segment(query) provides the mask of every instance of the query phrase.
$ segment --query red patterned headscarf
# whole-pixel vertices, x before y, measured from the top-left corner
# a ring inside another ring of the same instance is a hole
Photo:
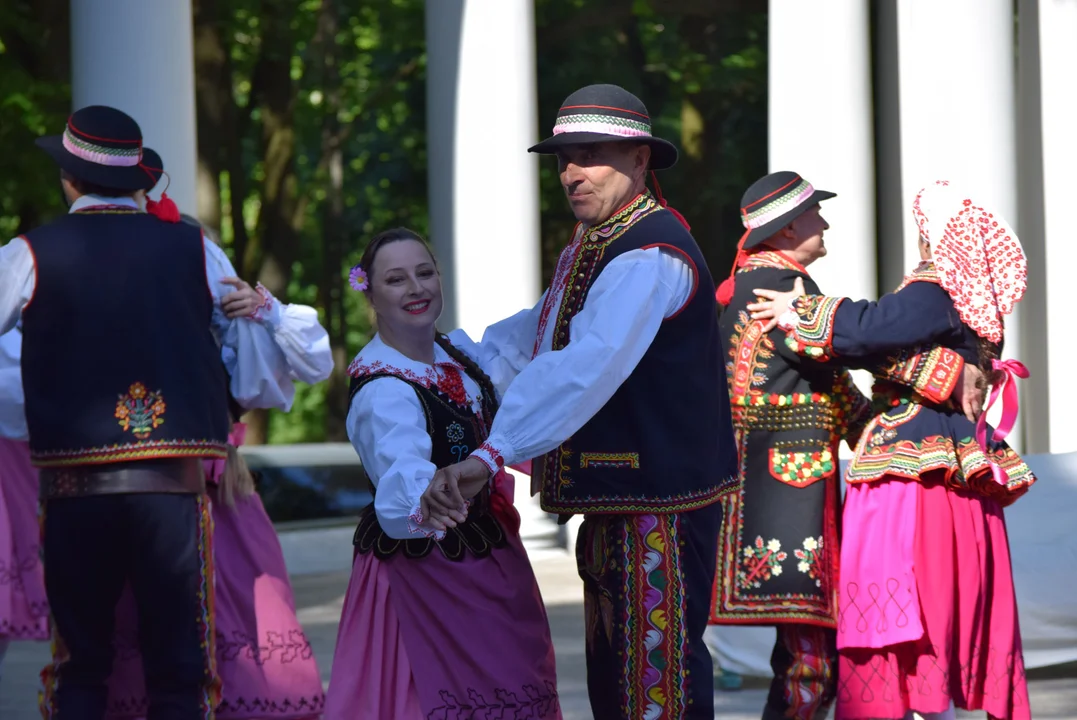
[[[941,285],[951,297],[962,320],[980,336],[999,344],[1003,338],[1003,316],[1011,313],[1024,294],[1027,283],[1027,261],[1018,237],[1001,216],[988,211],[945,181],[938,181],[920,191],[913,202],[913,214],[921,235],[930,245]]]

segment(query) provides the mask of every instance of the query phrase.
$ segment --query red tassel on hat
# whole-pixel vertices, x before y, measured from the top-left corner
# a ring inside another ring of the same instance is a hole
[[[685,217],[677,210],[669,206],[662,194],[661,189],[654,171],[650,171],[655,190],[656,197],[660,206],[671,212],[674,216],[689,232],[691,228]]]
[[[155,201],[148,198],[146,204],[147,212],[155,216],[160,220],[171,223],[179,223],[181,219],[180,213],[174,201],[163,192],[160,201]]]
[[[716,301],[723,306],[728,306],[732,299],[735,289],[735,274],[746,256],[743,250],[743,245],[751,231],[749,228],[741,237],[738,243],[736,256],[729,277],[720,284],[716,292]]]

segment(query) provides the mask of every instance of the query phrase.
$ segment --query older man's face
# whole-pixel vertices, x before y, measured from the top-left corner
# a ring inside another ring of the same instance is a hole
[[[644,145],[613,142],[566,146],[557,153],[559,164],[560,180],[576,218],[586,225],[595,225],[607,220],[643,190],[645,175],[650,156],[650,149]]]

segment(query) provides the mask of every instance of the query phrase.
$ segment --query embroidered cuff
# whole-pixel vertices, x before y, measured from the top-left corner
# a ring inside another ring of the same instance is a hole
[[[505,467],[504,455],[488,441],[483,443],[480,447],[470,454],[469,457],[477,459],[484,464],[492,476]]]
[[[421,535],[428,538],[432,538],[439,541],[444,539],[445,535],[445,531],[438,531],[422,526],[422,524],[425,520],[421,509],[421,505],[417,504],[413,509],[412,513],[406,519],[408,529],[410,533]]]
[[[259,282],[255,288],[256,292],[261,296],[261,302],[249,315],[250,319],[265,325],[274,331],[279,325],[281,317],[281,305],[269,291]]]
[[[834,316],[843,298],[835,298],[818,295],[805,295],[795,299],[790,308],[790,312],[779,317],[779,326],[787,332],[786,345],[797,354],[817,360],[831,360],[834,356],[832,345],[834,328]]]
[[[957,353],[947,348],[937,347],[927,353],[915,356],[910,361],[918,360],[912,386],[921,395],[932,402],[940,404],[948,400],[964,370],[965,360]]]

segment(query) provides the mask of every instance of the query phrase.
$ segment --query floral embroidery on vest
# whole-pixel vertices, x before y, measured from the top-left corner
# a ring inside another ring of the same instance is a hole
[[[810,578],[814,579],[817,586],[821,586],[822,569],[820,565],[823,558],[823,537],[809,537],[804,540],[802,549],[794,549],[794,557],[799,561],[797,567],[799,572],[808,574]]]
[[[765,543],[761,536],[757,536],[754,543],[744,548],[742,562],[738,572],[738,584],[744,587],[761,588],[762,582],[781,575],[782,571],[781,563],[789,556],[781,548],[780,540],[772,539]]]
[[[114,415],[122,429],[126,431],[130,430],[136,438],[142,440],[148,438],[154,430],[166,421],[162,417],[166,410],[166,405],[160,391],[149,392],[141,382],[135,382],[129,388],[127,393],[119,396]]]

